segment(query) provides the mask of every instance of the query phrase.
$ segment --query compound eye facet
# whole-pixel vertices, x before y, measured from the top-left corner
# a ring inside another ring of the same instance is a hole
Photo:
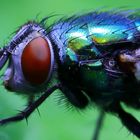
[[[27,81],[34,85],[39,85],[45,82],[49,75],[51,64],[51,54],[48,42],[47,41],[47,40],[42,37],[38,37],[30,41],[24,49],[21,58],[21,65],[23,73],[24,76]]]

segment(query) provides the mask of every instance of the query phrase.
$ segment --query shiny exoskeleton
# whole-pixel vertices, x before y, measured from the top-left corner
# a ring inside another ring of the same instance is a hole
[[[59,89],[73,105],[79,108],[84,108],[91,102],[93,102],[99,106],[103,111],[112,113],[117,115],[125,126],[135,135],[140,138],[140,123],[130,114],[123,110],[120,102],[123,102],[133,108],[138,109],[140,108],[140,17],[130,12],[125,11],[121,12],[92,12],[84,15],[74,16],[67,19],[62,19],[48,28],[45,25],[46,18],[39,23],[33,21],[23,25],[17,32],[9,44],[2,49],[1,50],[0,67],[1,69],[9,58],[9,65],[5,73],[4,82],[5,88],[9,89],[10,91],[23,92],[29,97],[29,106],[21,113],[13,117],[1,120],[0,119],[0,124],[4,124],[15,121],[21,120],[28,117],[54,90]],[[34,97],[41,92],[45,92],[36,101]]]

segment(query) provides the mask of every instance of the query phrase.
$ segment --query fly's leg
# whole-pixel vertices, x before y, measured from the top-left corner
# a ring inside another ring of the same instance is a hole
[[[131,132],[136,136],[139,138],[140,138],[140,123],[134,116],[127,112],[123,109],[119,102],[115,102],[117,103],[112,104],[109,109],[108,111],[115,113],[117,116],[121,121],[124,126]]]
[[[75,106],[81,109],[86,107],[87,106],[89,101],[88,101],[87,97],[83,94],[81,90],[77,89],[72,87],[68,88],[64,86],[63,85],[60,89],[65,95],[70,103],[71,103]]]
[[[120,119],[124,126],[125,124],[126,128],[136,136],[139,138],[140,138],[140,122],[134,117],[129,113],[124,110],[123,109],[119,104],[118,111],[117,112]]]
[[[92,140],[98,140],[101,128],[105,117],[105,113],[102,109],[99,114],[99,115],[96,126],[94,133],[93,138]]]
[[[23,111],[20,111],[20,113],[16,115],[15,116],[0,120],[0,125],[4,125],[12,122],[22,121],[20,120],[26,119],[30,116],[33,111],[38,108],[41,104],[42,103],[46,100],[44,99],[47,99],[49,95],[55,91],[56,89],[60,88],[60,84],[57,84],[53,86],[46,91],[45,90],[44,94],[40,95],[42,96],[40,97],[35,101],[27,106]]]

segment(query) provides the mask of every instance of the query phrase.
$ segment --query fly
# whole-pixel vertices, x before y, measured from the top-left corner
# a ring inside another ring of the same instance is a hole
[[[105,111],[116,115],[127,129],[139,138],[140,138],[140,122],[132,115],[124,110],[121,104],[121,102],[135,109],[140,109],[140,17],[135,15],[135,13],[119,12],[114,13],[108,12],[93,12],[78,16],[74,16],[67,19],[61,20],[49,27],[50,28],[45,27],[45,23],[48,18],[45,18],[40,22],[31,21],[21,26],[8,45],[3,47],[0,51],[0,69],[2,69],[6,62],[9,60],[9,64],[4,74],[4,85],[7,90],[25,94],[29,100],[28,108],[26,108],[18,114],[12,117],[0,120],[0,125],[2,125],[28,118],[35,109],[42,103],[57,89],[61,90],[69,102],[74,106],[80,109],[86,108],[91,101],[101,108],[101,113],[95,134],[94,140],[97,140],[98,134]],[[37,94],[40,94],[40,98],[36,99]]]

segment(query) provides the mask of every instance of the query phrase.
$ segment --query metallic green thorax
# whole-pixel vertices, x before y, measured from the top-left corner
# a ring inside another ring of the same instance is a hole
[[[86,87],[90,87],[100,89],[106,89],[108,84],[108,76],[104,70],[103,67],[103,61],[105,53],[109,53],[109,51],[113,49],[118,49],[116,48],[120,46],[118,44],[125,42],[135,42],[136,38],[135,36],[138,32],[138,27],[135,26],[139,24],[139,22],[135,23],[133,22],[128,18],[122,15],[112,15],[109,13],[92,13],[76,18],[75,17],[63,22],[58,23],[54,26],[52,30],[56,30],[51,32],[51,39],[52,37],[59,50],[60,61],[66,66],[64,67],[70,67],[71,70],[72,65],[76,63],[79,65],[80,71],[79,70],[81,79]],[[110,45],[115,44],[117,45],[115,47]]]

